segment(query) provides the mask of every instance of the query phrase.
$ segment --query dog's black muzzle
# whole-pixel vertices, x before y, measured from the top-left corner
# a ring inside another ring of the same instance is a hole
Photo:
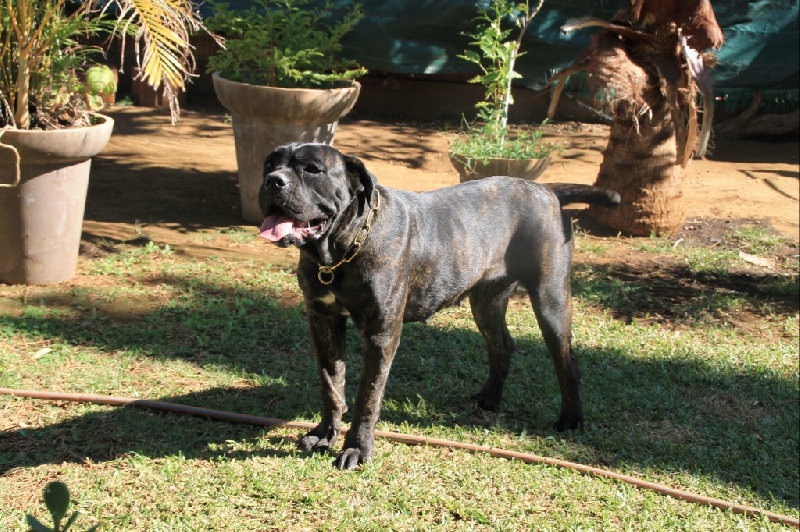
[[[284,172],[272,172],[264,176],[264,180],[259,191],[258,203],[263,215],[266,217],[274,205],[285,205],[287,202],[287,197],[291,184],[291,180]]]

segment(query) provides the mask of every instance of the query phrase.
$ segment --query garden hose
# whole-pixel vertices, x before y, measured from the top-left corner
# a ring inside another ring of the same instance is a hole
[[[618,480],[642,489],[646,489],[684,501],[715,507],[722,510],[757,518],[766,517],[769,521],[800,528],[800,521],[796,518],[677,489],[664,485],[588,465],[486,446],[386,431],[376,431],[374,436],[394,442],[412,445],[457,449],[473,453],[485,453],[494,457],[519,460],[528,463],[538,463],[570,469],[586,474]],[[131,406],[198,416],[218,420],[262,426],[309,430],[317,424],[309,422],[292,421],[234,413],[155,400],[146,400],[91,394],[68,393],[0,388],[0,394],[8,394],[23,397],[39,399],[81,402],[120,406]]]

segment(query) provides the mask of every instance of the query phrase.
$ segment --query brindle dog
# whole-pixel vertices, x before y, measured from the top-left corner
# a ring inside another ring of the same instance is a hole
[[[322,421],[300,439],[299,448],[312,451],[330,449],[340,435],[345,404],[345,323],[349,316],[363,339],[364,364],[350,428],[334,464],[341,469],[352,469],[374,457],[374,433],[390,368],[401,336],[403,322],[421,321],[468,296],[477,326],[486,341],[489,357],[489,375],[482,389],[473,396],[479,406],[494,410],[501,400],[514,343],[504,322],[508,299],[519,282],[527,289],[543,338],[553,359],[562,397],[560,416],[554,426],[559,431],[578,428],[585,422],[579,395],[579,369],[571,347],[571,304],[569,279],[572,248],[571,225],[562,214],[561,205],[573,201],[614,205],[621,201],[618,193],[586,186],[546,186],[511,177],[487,178],[425,193],[394,190],[381,186],[360,160],[322,144],[290,144],[277,147],[266,159],[259,201],[265,220],[261,228],[261,236],[284,247],[295,244],[301,251],[297,274],[304,298],[322,389]]]

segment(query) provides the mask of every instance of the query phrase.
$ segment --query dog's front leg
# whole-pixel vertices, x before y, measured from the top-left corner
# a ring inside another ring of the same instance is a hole
[[[364,341],[364,363],[351,426],[345,437],[343,448],[335,461],[335,466],[341,469],[352,469],[371,460],[374,455],[375,428],[379,417],[382,401],[392,361],[399,343],[402,329],[402,321],[398,320],[382,331],[370,333],[361,329]]]
[[[320,423],[301,438],[299,448],[306,451],[326,451],[333,446],[340,433],[342,416],[347,409],[344,393],[345,383],[345,367],[346,316],[332,315],[309,311],[310,336],[318,368],[321,387],[322,403],[322,418]]]

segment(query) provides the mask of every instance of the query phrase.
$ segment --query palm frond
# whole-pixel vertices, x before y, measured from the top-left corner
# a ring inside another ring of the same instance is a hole
[[[184,89],[187,81],[193,74],[195,67],[193,48],[189,41],[191,35],[201,30],[206,31],[200,16],[191,0],[113,0],[119,8],[118,26],[125,29],[119,33],[124,45],[124,40],[128,34],[132,34],[135,41],[137,62],[142,80],[155,89],[164,86],[169,99],[174,121],[178,115],[177,94]]]

